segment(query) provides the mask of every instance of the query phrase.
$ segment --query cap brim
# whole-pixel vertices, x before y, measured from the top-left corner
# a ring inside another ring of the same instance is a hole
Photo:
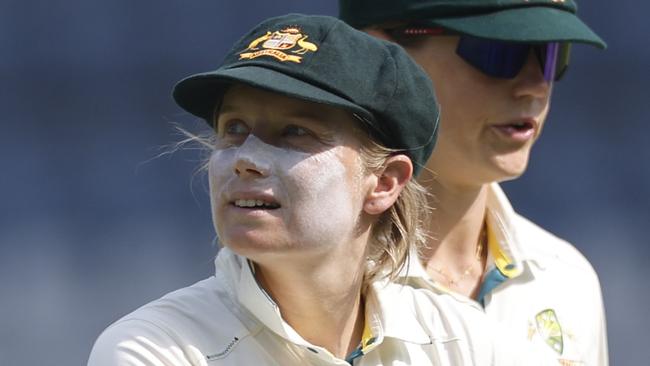
[[[217,103],[223,96],[228,87],[234,83],[240,83],[308,101],[346,109],[358,114],[368,122],[373,122],[372,113],[342,97],[300,80],[283,73],[268,68],[257,66],[243,66],[241,67],[224,69],[193,75],[182,80],[175,85],[173,92],[173,97],[178,105],[190,113],[204,119],[209,123],[213,117],[214,109]]]
[[[572,42],[589,44],[602,49],[606,48],[606,43],[573,13],[552,7],[522,7],[509,9],[477,15],[434,19],[427,20],[433,25],[439,26],[462,33],[478,37],[507,41],[522,42]]]

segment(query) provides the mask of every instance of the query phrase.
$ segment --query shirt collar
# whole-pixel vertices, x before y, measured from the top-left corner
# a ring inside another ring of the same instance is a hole
[[[428,344],[432,341],[416,316],[414,310],[414,304],[404,303],[408,297],[398,293],[402,287],[382,281],[377,281],[369,286],[365,298],[365,327],[362,339],[362,350],[365,354],[380,344],[385,337],[395,338],[418,344]],[[283,320],[278,306],[274,301],[258,283],[254,274],[254,267],[250,261],[234,253],[227,248],[222,248],[215,262],[216,266],[227,272],[227,276],[232,281],[230,285],[233,296],[250,313],[261,323],[275,333],[289,341],[298,345],[320,349],[305,340],[287,323]]]
[[[517,277],[523,272],[525,263],[529,261],[536,261],[522,243],[516,222],[518,217],[505,194],[497,182],[487,186],[487,205],[486,216],[488,231],[488,245],[490,256],[496,267],[505,275],[510,278]],[[420,262],[417,250],[412,250],[409,256],[408,264],[400,273],[399,277],[407,284],[411,284],[417,287],[435,288],[437,291],[448,294],[461,301],[467,301],[466,297],[459,295],[440,284],[432,280]],[[420,281],[425,281],[426,285],[418,283]]]
[[[535,258],[531,254],[524,242],[518,225],[519,217],[514,210],[505,194],[498,183],[493,183],[488,186],[486,219],[489,230],[489,234],[490,252],[494,259],[497,266],[503,273],[509,277],[515,277],[523,271],[525,262],[536,262]]]
[[[238,255],[227,248],[222,248],[219,253],[215,262],[217,267],[217,271],[221,270],[226,272],[227,277],[230,281],[232,295],[247,312],[253,315],[255,319],[269,329],[280,336],[292,342],[302,346],[310,346],[312,345],[301,337],[290,325],[283,321],[279,308],[270,296],[258,283],[254,274],[254,267],[252,263],[244,257]]]

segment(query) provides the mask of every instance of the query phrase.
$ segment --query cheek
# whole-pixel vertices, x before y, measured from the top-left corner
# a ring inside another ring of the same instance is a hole
[[[432,158],[437,158],[435,154],[442,154],[447,159],[452,159],[448,154],[466,154],[475,149],[478,141],[479,141],[484,130],[485,118],[481,115],[481,111],[473,111],[469,105],[465,108],[459,107],[457,103],[451,103],[444,111],[441,115],[438,140]]]
[[[218,232],[219,214],[219,209],[221,205],[221,201],[222,193],[227,181],[233,176],[232,167],[236,152],[234,148],[228,148],[230,149],[217,150],[213,152],[208,163],[208,171],[209,191],[213,224],[215,228]]]
[[[436,90],[437,99],[440,105],[441,119],[441,124],[439,133],[441,137],[439,141],[448,138],[459,141],[474,138],[480,133],[483,123],[487,118],[489,108],[492,104],[489,97],[494,93],[489,90],[478,80],[472,77],[472,70],[468,70],[466,66],[457,64],[464,61],[459,59],[458,62],[449,62],[449,68],[438,73],[439,75],[432,76]]]
[[[291,173],[292,178],[288,193],[294,209],[288,223],[289,227],[297,228],[303,235],[310,236],[324,243],[342,239],[348,236],[356,224],[361,208],[359,189],[357,181],[358,169],[351,169],[339,159],[336,148],[309,158],[294,167]]]
[[[485,120],[489,113],[489,109],[494,105],[493,97],[494,99],[495,90],[488,87],[474,78],[459,77],[451,77],[440,89],[441,119],[448,119],[448,128],[468,128],[468,125],[479,125],[479,122]]]
[[[212,153],[208,163],[208,176],[211,200],[214,200],[218,189],[223,186],[224,181],[233,174],[232,170],[235,154],[235,148],[228,148],[230,149],[216,150]]]

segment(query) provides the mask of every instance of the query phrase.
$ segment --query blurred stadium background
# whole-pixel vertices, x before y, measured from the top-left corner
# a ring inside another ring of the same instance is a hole
[[[47,1],[3,0],[0,4],[0,278],[0,365],[84,365],[94,339],[105,326],[143,303],[210,275],[215,248],[204,176],[195,172],[202,156],[193,149],[152,159],[180,137],[174,131],[173,122],[197,130],[203,124],[178,109],[170,99],[170,87],[184,75],[213,68],[236,38],[266,17],[292,12],[336,15],[336,1],[171,1],[141,2],[121,0]],[[581,0],[580,14],[610,45],[605,53],[589,47],[575,47],[570,71],[556,87],[552,109],[542,138],[535,148],[530,169],[522,179],[504,185],[517,209],[553,232],[573,242],[597,269],[602,283],[608,319],[611,365],[649,364],[650,353],[645,336],[650,328],[648,284],[650,249],[647,232],[650,224],[650,160],[648,106],[650,99],[648,2]]]

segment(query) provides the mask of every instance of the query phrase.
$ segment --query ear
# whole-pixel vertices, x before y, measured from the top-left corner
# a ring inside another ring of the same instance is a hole
[[[368,192],[363,208],[366,213],[372,215],[378,215],[386,211],[393,205],[404,188],[411,178],[413,173],[413,166],[410,158],[402,154],[389,157],[386,161],[383,170],[375,173],[376,177],[375,183],[371,190]]]

